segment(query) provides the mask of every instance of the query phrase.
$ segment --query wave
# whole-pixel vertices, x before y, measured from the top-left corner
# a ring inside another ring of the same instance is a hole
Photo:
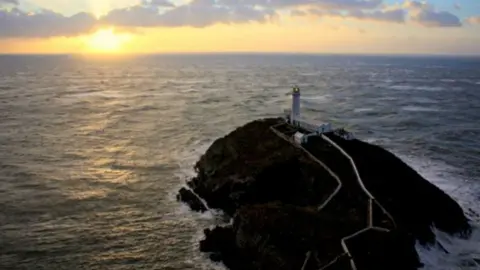
[[[439,248],[428,248],[420,246],[417,246],[417,250],[424,264],[424,270],[476,270],[480,269],[480,228],[476,227],[474,230],[471,238],[467,240],[450,236],[440,231],[436,230],[435,232],[437,239],[448,252],[447,254]]]
[[[432,247],[424,247],[417,244],[417,250],[425,266],[424,270],[468,270],[479,269],[480,265],[480,229],[474,224],[475,228],[471,238],[467,240],[450,236],[435,229],[435,233],[442,246],[450,253],[446,254],[443,249]],[[427,159],[396,154],[403,160],[427,179],[442,189],[458,201],[463,206],[470,205],[475,202],[475,196],[470,186],[463,189],[457,188],[462,182],[451,175],[457,170],[447,165],[431,161]],[[203,237],[203,232],[202,228],[206,225],[211,227],[226,222],[221,217],[223,213],[215,211],[209,211],[203,214],[197,213],[192,214],[188,207],[182,204],[178,208],[176,213],[183,218],[188,218],[200,225],[199,229],[192,239],[192,246],[193,258],[187,259],[186,263],[199,266],[199,269],[209,269],[224,270],[227,268],[221,263],[215,263],[210,260],[206,254],[202,254],[198,248],[199,242]],[[197,141],[193,143],[194,146],[180,154],[182,160],[186,161],[178,172],[177,176],[181,178],[189,178],[196,175],[192,168],[194,163],[209,147],[210,143]],[[375,143],[381,141],[380,139],[367,139],[366,141]],[[175,192],[181,187],[175,187]]]
[[[15,87],[9,86],[0,86],[0,90],[13,90],[14,88]]]
[[[429,104],[434,104],[439,103],[438,101],[433,99],[419,96],[414,96],[413,98],[412,96],[412,101],[416,103]]]
[[[309,110],[318,111],[318,109],[322,107],[321,105],[326,103],[330,102],[331,98],[331,96],[329,95],[322,95],[320,96],[310,97],[306,97],[301,99],[301,107]]]
[[[228,268],[222,263],[217,263],[212,261],[208,258],[208,254],[202,253],[199,250],[199,246],[200,240],[202,240],[204,235],[203,230],[199,230],[192,239],[192,250],[195,255],[191,258],[184,261],[188,264],[198,267],[197,269],[206,270],[228,270]]]
[[[449,83],[454,83],[458,81],[454,79],[453,79],[442,79],[439,81]]]
[[[311,96],[303,96],[302,94],[301,100],[302,102],[307,101],[318,101],[322,102],[329,101],[331,99],[331,95],[327,95],[329,94],[325,95]]]
[[[416,106],[405,106],[401,108],[403,111],[416,112],[437,112],[442,111],[441,109],[430,107],[431,108]]]
[[[356,113],[367,112],[373,111],[375,109],[368,107],[364,107],[366,108],[358,108],[354,109],[355,114]]]
[[[404,90],[423,91],[431,91],[435,92],[438,91],[442,91],[446,90],[446,88],[438,86],[423,86],[405,85],[391,85],[393,86],[389,86],[388,89],[395,90]]]
[[[480,219],[474,217],[475,213],[480,212],[480,207],[476,203],[477,199],[475,193],[480,190],[480,185],[465,184],[464,180],[457,176],[459,169],[436,161],[434,162],[429,159],[411,156],[407,156],[396,153],[401,159],[427,179],[451,196],[460,204],[472,221],[474,228],[472,237],[468,239],[463,239],[453,236],[448,235],[436,229],[435,233],[439,241],[448,252],[447,254],[439,248],[428,248],[418,245],[417,249],[422,261],[425,265],[425,270],[461,270],[480,269]]]
[[[176,203],[176,207],[174,215],[178,218],[185,219],[194,224],[195,224],[196,232],[191,238],[189,252],[190,254],[184,262],[187,265],[195,266],[196,269],[207,270],[227,270],[226,266],[222,263],[217,263],[210,260],[207,254],[200,252],[199,244],[204,237],[203,229],[207,227],[213,227],[226,222],[223,220],[224,215],[221,211],[209,209],[209,211],[202,213],[194,212],[186,205],[176,201],[176,195],[179,189],[185,186],[185,181],[190,179],[196,175],[194,169],[194,164],[209,147],[213,141],[196,140],[191,142],[189,146],[178,152],[174,153],[175,157],[178,162],[179,167],[174,175],[179,179],[178,185],[172,187],[172,188],[169,192],[169,198],[172,203]],[[201,199],[204,203],[206,202],[202,199]]]
[[[452,197],[466,210],[470,209],[477,213],[480,213],[480,205],[477,204],[477,194],[480,190],[480,183],[469,182],[465,179],[461,177],[462,170],[439,161],[433,161],[424,157],[417,157],[409,155],[404,155],[395,151],[390,150],[398,156],[405,162],[414,169],[426,179],[437,186]]]
[[[318,72],[305,72],[298,74],[301,76],[309,77],[310,76],[320,76],[325,72],[321,71],[316,71]]]

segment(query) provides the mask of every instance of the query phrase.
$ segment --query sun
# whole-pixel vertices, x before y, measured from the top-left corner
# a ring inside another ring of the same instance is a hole
[[[122,52],[122,46],[131,39],[131,36],[127,34],[119,34],[115,32],[113,28],[107,29],[101,29],[86,38],[86,42],[88,49],[88,51],[92,52],[101,53],[118,53]]]

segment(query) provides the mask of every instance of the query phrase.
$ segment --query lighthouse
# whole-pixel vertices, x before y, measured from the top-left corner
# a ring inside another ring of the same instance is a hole
[[[300,120],[300,91],[299,87],[295,86],[294,85],[292,92],[292,103],[290,120],[292,124],[295,124],[296,121]]]
[[[291,138],[291,140],[298,144],[302,144],[307,142],[309,137],[322,135],[328,133],[334,133],[338,136],[346,140],[353,140],[354,138],[353,134],[342,129],[334,129],[330,123],[320,122],[304,119],[301,118],[300,106],[300,97],[301,99],[300,87],[294,86],[291,93],[292,99],[292,104],[290,109],[285,109],[283,114],[285,119],[286,123],[296,130],[295,134]]]

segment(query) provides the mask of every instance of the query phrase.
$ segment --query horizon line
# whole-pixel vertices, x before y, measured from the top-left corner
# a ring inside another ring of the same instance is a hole
[[[141,53],[104,53],[106,54],[98,53],[4,53],[0,52],[0,56],[70,56],[91,57],[89,56],[98,57],[112,57],[117,58],[137,56],[157,56],[180,55],[295,55],[318,56],[394,56],[396,57],[401,56],[410,57],[408,56],[421,57],[463,57],[461,58],[470,57],[479,58],[480,54],[438,53],[361,53],[321,52],[264,52],[260,51],[256,52],[246,51],[227,51],[223,52],[163,52]]]

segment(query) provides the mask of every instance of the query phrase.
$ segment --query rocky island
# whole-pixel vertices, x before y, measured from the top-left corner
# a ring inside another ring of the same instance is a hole
[[[401,270],[420,269],[422,264],[416,250],[416,244],[443,246],[436,239],[433,228],[458,237],[469,237],[472,229],[461,207],[445,193],[420,175],[392,153],[378,146],[356,139],[349,133],[343,130],[333,130],[329,124],[316,125],[300,119],[300,90],[295,86],[292,93],[292,108],[284,118],[273,118],[257,120],[238,128],[222,138],[217,139],[195,165],[197,176],[187,182],[187,187],[180,189],[177,199],[189,205],[192,210],[204,212],[209,209],[220,209],[232,219],[231,225],[204,230],[205,239],[200,242],[200,251],[209,253],[212,260],[221,261],[231,270],[369,270],[378,269]]]
[[[226,136],[215,141],[195,165],[197,176],[186,183],[189,187],[180,189],[178,199],[188,204],[194,211],[205,211],[209,208],[220,209],[233,219],[232,225],[205,230],[205,239],[200,242],[201,251],[209,253],[212,260],[221,261],[231,270],[276,269],[418,269],[422,266],[415,248],[417,241],[423,245],[439,245],[432,230],[433,227],[450,234],[468,237],[471,229],[463,210],[456,202],[441,190],[429,182],[393,154],[383,148],[355,139],[347,140],[333,133],[324,134],[351,155],[366,188],[379,203],[369,205],[369,199],[354,180],[354,171],[348,160],[320,137],[313,137],[302,147],[297,147],[274,132],[272,127],[284,125],[285,121],[282,117],[255,121],[238,128]],[[341,189],[336,178],[342,179]],[[324,167],[314,160],[319,159]]]

